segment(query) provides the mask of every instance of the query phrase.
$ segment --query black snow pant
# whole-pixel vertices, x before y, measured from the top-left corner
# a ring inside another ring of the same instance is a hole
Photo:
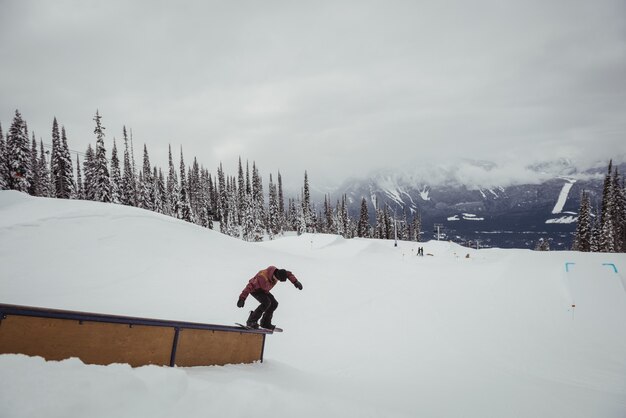
[[[250,293],[260,304],[255,310],[251,312],[248,322],[256,323],[261,318],[261,327],[270,327],[274,311],[278,308],[278,303],[275,298],[271,293],[265,293],[264,291],[261,290]]]

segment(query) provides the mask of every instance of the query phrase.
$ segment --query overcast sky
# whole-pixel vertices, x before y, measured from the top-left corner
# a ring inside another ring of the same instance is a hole
[[[623,0],[495,1],[267,1],[52,1],[0,0],[0,121],[7,132],[15,109],[19,109],[37,136],[50,143],[53,116],[66,127],[70,148],[82,151],[95,141],[93,115],[100,109],[109,151],[113,137],[120,141],[123,125],[132,128],[137,158],[146,142],[153,163],[166,166],[167,143],[178,153],[182,144],[187,163],[195,156],[214,173],[219,161],[234,175],[238,156],[256,162],[264,177],[280,168],[284,180],[300,183],[305,168],[312,182],[323,185],[391,166],[408,168],[431,164],[453,164],[460,159],[491,160],[502,166],[520,166],[540,160],[570,158],[583,164],[625,154],[626,150],[626,4]]]

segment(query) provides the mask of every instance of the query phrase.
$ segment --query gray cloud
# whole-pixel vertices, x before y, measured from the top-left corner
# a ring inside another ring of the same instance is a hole
[[[626,7],[622,1],[481,1],[475,2],[453,1],[240,2],[54,1],[4,0],[0,5],[0,119],[6,131],[15,108],[19,108],[38,136],[48,141],[53,115],[67,127],[71,147],[82,150],[94,140],[92,116],[99,108],[109,137],[121,137],[122,124],[132,127],[137,144],[147,143],[153,162],[165,165],[168,142],[177,150],[182,144],[187,162],[195,156],[210,169],[222,162],[233,174],[238,155],[257,162],[264,174],[280,169],[287,181],[300,182],[305,168],[314,182],[328,184],[390,166],[408,167],[427,164],[452,164],[464,158],[496,161],[503,168],[513,161],[521,170],[508,170],[512,181],[527,174],[522,168],[534,162],[567,157],[584,164],[625,154],[623,139],[626,133]]]

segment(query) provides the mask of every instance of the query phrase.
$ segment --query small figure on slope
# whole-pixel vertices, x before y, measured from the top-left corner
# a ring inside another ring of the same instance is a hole
[[[274,266],[270,266],[258,272],[248,283],[241,293],[237,302],[238,308],[243,308],[248,295],[252,295],[260,304],[255,310],[251,312],[246,325],[251,328],[259,328],[259,319],[261,319],[260,327],[272,330],[276,328],[271,322],[274,312],[278,306],[278,303],[270,291],[279,281],[284,282],[289,279],[297,289],[302,290],[303,286],[291,272],[284,269],[279,269]]]

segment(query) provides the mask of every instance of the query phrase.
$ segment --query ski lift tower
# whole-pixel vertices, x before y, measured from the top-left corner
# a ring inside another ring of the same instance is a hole
[[[439,223],[435,223],[433,226],[434,230],[434,233],[436,230],[437,237],[437,241],[441,240],[440,239],[440,231],[443,227],[443,225]]]

